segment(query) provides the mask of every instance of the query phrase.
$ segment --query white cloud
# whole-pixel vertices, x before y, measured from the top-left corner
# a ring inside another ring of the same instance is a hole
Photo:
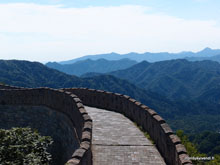
[[[96,7],[80,8],[64,8],[61,6],[50,6],[33,4],[17,3],[15,4],[0,4],[0,58],[7,59],[11,58],[43,61],[56,61],[75,58],[83,55],[100,53],[115,52],[121,53],[153,51],[153,52],[166,51],[175,52],[185,50],[198,50],[208,46],[216,48],[220,45],[220,29],[214,21],[185,20],[159,13],[155,13],[149,12],[148,8],[141,6]]]
[[[192,1],[201,2],[207,2],[211,0],[194,0]]]

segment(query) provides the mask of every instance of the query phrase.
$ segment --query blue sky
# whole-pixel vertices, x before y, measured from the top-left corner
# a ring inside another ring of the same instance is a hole
[[[0,21],[2,24],[0,27],[0,50],[1,48],[0,58],[5,59],[21,59],[44,62],[47,61],[58,61],[76,58],[84,55],[114,52],[122,53],[135,52],[144,52],[148,51],[157,52],[162,51],[177,52],[185,50],[197,51],[206,47],[219,48],[220,42],[220,1],[218,0],[120,0],[26,0],[20,1],[18,0],[0,0]]]

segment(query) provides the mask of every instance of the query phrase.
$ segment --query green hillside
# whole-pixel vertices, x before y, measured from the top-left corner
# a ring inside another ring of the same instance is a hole
[[[153,63],[149,63],[144,61],[133,66],[127,69],[113,72],[108,74],[127,80],[136,85],[147,90],[150,90],[166,97],[173,100],[183,100],[187,99],[188,100],[196,98],[203,98],[207,96],[207,95],[212,96],[215,92],[215,96],[217,96],[219,92],[220,86],[219,81],[220,83],[220,64],[212,61],[208,61],[190,62],[186,60],[173,60],[167,61]],[[220,101],[219,99],[215,101]]]
[[[151,63],[144,61],[133,66],[127,69],[108,73],[108,74],[128,81],[143,89],[156,93],[162,97],[173,101],[169,101],[172,103],[172,109],[166,111],[167,112],[176,112],[172,114],[170,113],[164,115],[174,130],[181,128],[187,133],[198,132],[205,130],[220,131],[220,64],[216,62],[210,61],[190,62],[186,60],[169,60],[171,61],[166,61]],[[91,77],[101,75],[98,73],[87,73],[81,77]],[[178,109],[175,111],[171,110],[173,109]]]
[[[164,98],[159,95],[152,92],[148,92],[139,88],[125,80],[122,80],[109,75],[103,75],[95,77],[89,78],[77,78],[79,77],[69,75],[47,67],[40,63],[34,62],[23,61],[11,60],[8,61],[4,60],[0,60],[0,71],[1,73],[0,78],[0,82],[11,85],[15,86],[26,87],[45,87],[58,88],[81,87],[85,87],[95,89],[105,90],[119,93],[128,95],[138,100],[154,109],[158,110],[162,114],[165,116],[170,116],[171,112],[177,110],[174,108],[172,108],[172,102]]]
[[[181,100],[174,100],[172,101],[164,96],[149,90],[145,90],[130,83],[126,80],[119,79],[110,75],[101,75],[88,78],[81,78],[74,76],[68,75],[64,73],[48,68],[41,63],[24,61],[20,61],[12,60],[8,61],[0,60],[0,82],[7,84],[16,86],[29,87],[49,87],[56,88],[79,87],[86,87],[96,89],[100,89],[119,93],[128,95],[134,98],[147,105],[156,111],[171,124],[171,127],[175,129],[182,129],[188,132],[199,132],[205,130],[211,130],[213,131],[220,130],[219,109],[219,104],[210,104],[209,100],[205,101],[185,99]],[[133,79],[135,79],[134,75],[138,73],[145,65],[150,66],[150,63],[142,62],[139,66],[137,70],[133,69],[130,70],[130,73],[133,74]],[[212,91],[210,94],[208,91],[204,93],[205,97],[209,95],[214,97],[219,95],[218,90],[213,89],[216,95],[212,95]],[[205,121],[203,121],[205,115]]]

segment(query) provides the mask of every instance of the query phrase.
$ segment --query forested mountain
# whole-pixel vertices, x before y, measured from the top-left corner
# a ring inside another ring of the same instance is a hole
[[[170,99],[175,100],[188,100],[196,98],[207,99],[212,98],[208,100],[213,102],[218,103],[220,102],[220,97],[219,93],[220,89],[220,64],[212,61],[208,61],[190,62],[186,60],[171,60],[169,61],[165,61],[153,63],[149,63],[144,61],[133,66],[127,69],[108,73],[109,74],[129,81],[144,89],[152,91],[164,96]]]
[[[119,78],[127,80],[130,82],[147,91],[151,91],[167,98],[173,102],[173,107],[178,109],[178,116],[174,115],[173,118],[166,118],[174,130],[181,128],[187,132],[185,133],[194,132],[198,132],[204,130],[220,131],[220,64],[216,62],[210,61],[190,62],[186,60],[169,60],[171,61],[166,61],[151,63],[144,61],[133,66],[127,69],[108,73],[109,74]],[[82,76],[86,77],[92,77],[99,76],[99,73],[88,73]]]
[[[0,60],[0,82],[7,84],[16,86],[29,87],[50,87],[54,88],[77,87],[86,87],[96,89],[101,89],[109,91],[114,92],[125,94],[130,96],[140,101],[150,107],[156,111],[164,118],[169,122],[172,128],[177,129],[182,129],[188,132],[198,132],[204,130],[210,130],[215,131],[220,129],[219,110],[219,104],[211,104],[208,102],[201,102],[189,99],[179,100],[172,101],[161,95],[152,91],[142,89],[130,83],[126,80],[122,80],[118,78],[114,77],[110,75],[101,75],[89,78],[81,78],[74,76],[68,75],[64,73],[51,69],[40,63],[35,62],[21,61],[12,60],[8,61]],[[134,69],[129,69],[130,73],[135,77],[128,77],[136,80],[135,74],[137,74],[141,71],[144,66],[150,67],[152,64],[145,62],[136,65],[138,69],[135,69],[135,66],[131,67]],[[166,65],[171,67],[171,68],[167,70],[174,70],[178,71],[177,67],[172,68],[170,63]],[[164,68],[162,67],[159,69],[163,75]],[[175,65],[179,66],[179,61],[174,61]],[[213,95],[207,91],[206,95]],[[185,63],[186,59],[181,62]],[[218,95],[217,89],[216,95]],[[211,68],[214,66],[210,66]],[[157,73],[151,72],[155,74]]]
[[[149,52],[143,53],[142,54],[133,52],[126,54],[109,53],[109,54],[90,55],[85,56],[71,60],[65,61],[60,62],[60,64],[71,64],[77,62],[75,61],[80,61],[88,59],[97,60],[103,58],[101,59],[112,60],[119,60],[125,58],[126,58],[140,62],[146,60],[144,61],[152,62],[168,60],[175,59],[182,59],[186,57],[209,57],[213,56],[218,55],[220,54],[220,49],[216,49],[206,48],[202,50],[195,53],[194,52],[186,51],[178,53],[171,53],[165,52],[153,53]]]
[[[54,62],[52,63],[50,62],[46,64],[47,67],[52,68],[58,70],[67,74],[79,76],[88,72],[93,72],[104,73],[128,68],[137,63],[136,61],[128,59],[124,59],[109,61],[110,60],[100,59],[96,60],[86,59],[87,60],[78,61],[72,64],[64,64],[62,65],[58,63]]]
[[[189,61],[200,61],[207,60],[216,61],[220,63],[220,54],[218,55],[217,55],[209,57],[188,57],[184,58],[187,59]]]
[[[182,130],[178,130],[176,133],[179,137],[181,140],[182,144],[186,147],[187,153],[189,156],[190,157],[210,157],[213,159],[210,161],[204,161],[206,162],[199,160],[192,160],[192,163],[198,165],[219,165],[220,163],[220,133],[216,132],[205,131],[201,133],[199,133],[187,135]]]
[[[6,84],[24,87],[35,87],[46,86],[50,87],[57,88],[65,87],[81,83],[81,79],[75,76],[70,76],[60,72],[53,69],[50,69],[46,67],[42,64],[37,62],[19,61],[15,60],[0,60],[0,82],[6,83]]]
[[[8,60],[0,60],[0,82],[11,85],[15,86],[28,87],[47,87],[56,88],[79,87],[85,87],[95,89],[100,89],[119,93],[128,95],[138,100],[154,109],[159,111],[166,116],[172,115],[172,111],[177,111],[177,109],[172,106],[173,103],[157,94],[152,92],[148,92],[139,88],[125,80],[121,80],[112,76],[108,75],[104,75],[91,78],[77,78],[79,77],[69,75],[47,67],[42,64],[37,62],[33,62],[12,60],[6,61]]]

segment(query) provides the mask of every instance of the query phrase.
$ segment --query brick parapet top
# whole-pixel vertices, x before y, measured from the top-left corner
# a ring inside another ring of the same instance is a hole
[[[177,154],[178,158],[178,164],[183,164],[188,163],[186,164],[191,164],[193,163],[189,160],[187,161],[183,161],[183,155],[185,159],[185,157],[188,157],[185,147],[182,145],[180,139],[174,134],[172,130],[166,122],[158,113],[151,109],[149,107],[134,99],[129,96],[116,93],[109,92],[100,90],[93,89],[75,88],[70,88],[65,90],[69,91],[73,90],[72,92],[74,93],[74,90],[80,90],[84,91],[85,90],[92,92],[93,94],[96,93],[100,93],[113,96],[114,96],[115,99],[117,96],[117,100],[120,98],[124,98],[124,99],[129,101],[137,107],[138,107],[137,110],[142,110],[149,114],[152,118],[153,120],[157,122],[159,126],[158,128],[164,133],[166,138],[169,139],[170,142],[174,144],[170,146],[174,146],[173,151],[174,149]],[[117,111],[116,109],[115,111]],[[162,156],[164,156],[163,154]],[[79,96],[80,98],[80,95]],[[90,105],[91,107],[91,104]]]
[[[91,150],[92,130],[92,120],[90,116],[89,116],[82,103],[82,102],[77,96],[70,92],[66,91],[62,89],[53,89],[45,87],[35,88],[28,88],[16,87],[5,85],[0,84],[0,93],[3,92],[11,92],[15,91],[24,92],[38,92],[40,91],[51,92],[52,94],[57,93],[63,96],[68,98],[69,97],[76,106],[78,111],[82,117],[83,119],[83,127],[81,131],[82,135],[81,139],[79,139],[80,143],[79,148],[74,151],[72,158],[66,163],[71,164],[79,164],[85,155],[86,152],[91,152],[88,150]],[[55,110],[57,109],[53,108],[51,108]],[[68,114],[67,116],[69,118],[70,118]],[[75,112],[75,109],[74,111],[71,112]],[[42,105],[44,105],[43,102]],[[44,106],[49,106],[47,105],[46,105]]]

